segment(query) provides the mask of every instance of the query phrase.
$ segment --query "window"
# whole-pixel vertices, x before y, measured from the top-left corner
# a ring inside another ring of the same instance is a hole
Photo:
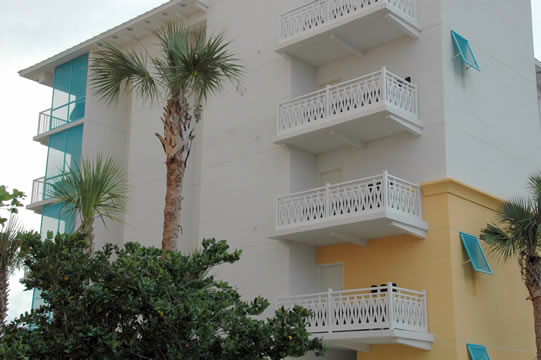
[[[480,272],[488,274],[492,274],[492,272],[484,253],[479,242],[478,238],[472,235],[460,232],[460,237],[462,241],[464,247],[469,257],[474,270]]]
[[[485,346],[473,344],[467,344],[467,347],[471,360],[490,360],[490,359],[489,355]]]
[[[64,206],[64,204],[52,204],[44,206],[42,210],[41,231],[42,238],[45,239],[49,231],[55,234],[59,233],[61,234],[65,233],[72,234],[75,230],[76,217],[71,210],[73,209],[70,205]]]
[[[68,168],[78,165],[81,157],[83,126],[81,125],[60,132],[49,137],[48,148],[48,153],[46,171],[45,177],[47,181],[57,177],[64,170],[68,170]]]
[[[79,120],[83,118],[85,113],[85,100],[87,80],[88,64],[88,55],[84,55],[56,67],[54,73],[53,93],[51,115],[50,130],[57,128],[73,121]]]
[[[468,40],[451,30],[451,34],[458,52],[455,57],[460,56],[464,64],[477,70],[480,71],[480,68],[478,64],[471,48],[469,44]]]

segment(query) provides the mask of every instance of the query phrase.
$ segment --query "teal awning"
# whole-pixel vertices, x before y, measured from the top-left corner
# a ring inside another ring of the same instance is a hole
[[[467,65],[479,71],[481,70],[478,64],[471,48],[467,39],[466,39],[452,30],[451,29],[451,34],[455,45],[459,53],[455,55],[460,56],[463,62]]]
[[[460,232],[460,237],[462,241],[464,247],[471,261],[472,266],[475,271],[493,275],[492,272],[485,255],[477,237],[466,233]]]
[[[490,360],[490,357],[485,346],[473,344],[467,344],[467,347],[471,360]]]

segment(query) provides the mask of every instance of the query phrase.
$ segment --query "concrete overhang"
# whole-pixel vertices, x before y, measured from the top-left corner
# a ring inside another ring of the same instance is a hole
[[[104,42],[107,42],[120,47],[135,43],[165,22],[174,20],[180,17],[188,18],[194,16],[194,21],[190,20],[190,24],[197,23],[204,19],[208,5],[209,0],[171,0],[145,13],[119,25],[77,45],[38,63],[25,69],[19,71],[19,75],[23,77],[51,87],[53,84],[53,76],[55,67],[79,56],[89,52],[99,46]]]

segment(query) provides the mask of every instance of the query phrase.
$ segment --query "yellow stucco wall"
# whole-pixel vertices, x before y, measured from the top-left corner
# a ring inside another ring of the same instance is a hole
[[[429,225],[428,237],[422,240],[409,236],[372,240],[365,249],[351,244],[343,244],[318,248],[318,264],[344,262],[344,284],[346,289],[365,288],[371,285],[393,282],[404,288],[427,291],[429,331],[436,336],[432,351],[425,351],[398,345],[373,345],[369,353],[358,353],[358,359],[427,359],[469,359],[465,343],[470,342],[486,345],[492,360],[515,359],[535,359],[535,343],[531,303],[525,300],[527,293],[522,281],[516,261],[504,264],[487,254],[494,276],[472,272],[471,264],[463,264],[468,259],[459,237],[459,232],[463,231],[478,236],[482,227],[494,220],[495,210],[500,204],[500,200],[452,179],[446,179],[422,185],[424,219]]]

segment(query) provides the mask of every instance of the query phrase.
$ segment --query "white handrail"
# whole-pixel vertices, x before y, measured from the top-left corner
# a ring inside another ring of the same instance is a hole
[[[369,11],[378,6],[386,5],[398,15],[411,22],[416,22],[416,0],[315,0],[289,10],[281,15],[281,40],[285,40],[303,33],[315,30],[325,24],[329,24],[340,21],[345,18],[355,16],[361,13]]]
[[[40,201],[44,200],[44,181],[45,179],[46,178],[43,177],[33,180],[32,191],[31,199],[31,203],[36,203]]]
[[[390,283],[383,286],[341,291],[331,291],[326,292],[278,298],[277,303],[278,307],[292,308],[296,306],[302,306],[312,311],[312,315],[308,318],[307,330],[313,333],[366,330],[398,329],[422,332],[428,332],[427,320],[426,291],[416,291],[398,287]]]
[[[418,114],[417,103],[417,86],[382,68],[381,70],[319,90],[283,102],[278,105],[277,133],[281,136],[289,131],[331,120],[340,116],[344,116],[364,111],[380,104],[385,104],[399,110],[406,116],[416,119]]]
[[[367,214],[388,209],[399,213],[405,216],[410,216],[422,219],[422,208],[419,186],[388,174],[384,171],[384,174],[326,186],[278,197],[276,208],[276,230],[325,221],[330,219]]]

